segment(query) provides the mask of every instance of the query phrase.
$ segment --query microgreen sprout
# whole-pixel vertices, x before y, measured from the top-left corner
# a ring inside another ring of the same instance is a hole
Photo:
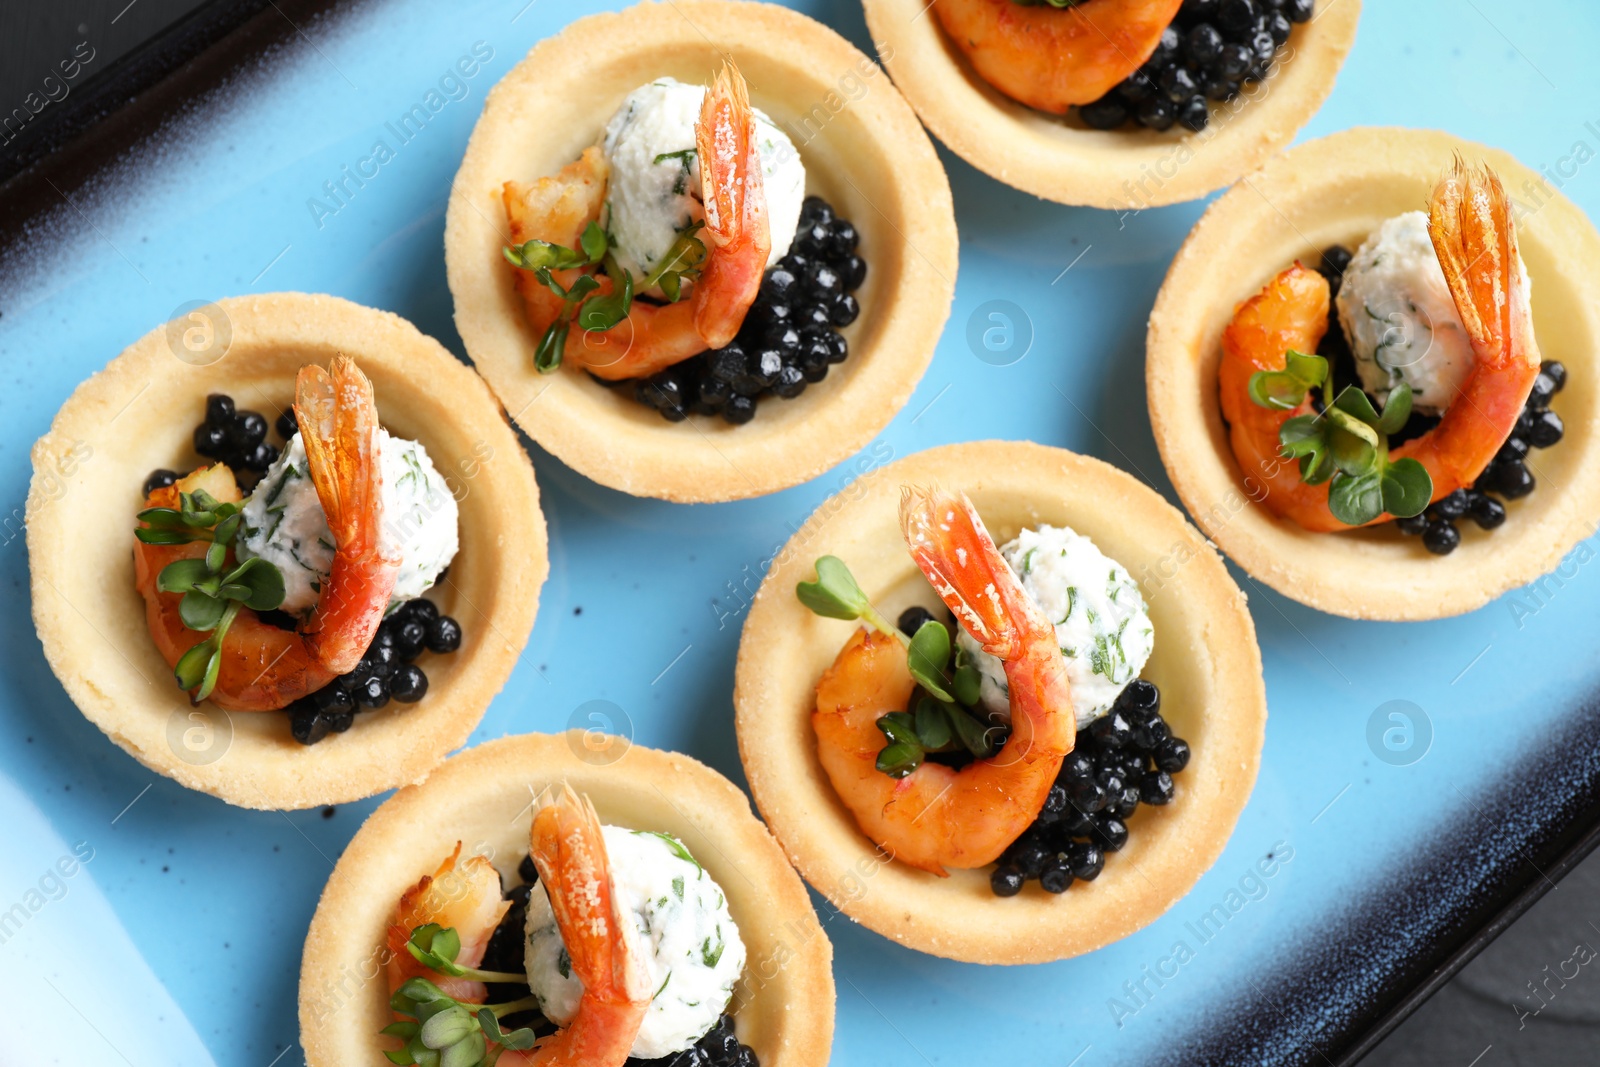
[[[136,515],[145,525],[135,529],[136,538],[149,545],[169,545],[210,542],[203,556],[175,560],[163,568],[156,579],[159,592],[181,594],[179,616],[188,629],[210,633],[181,656],[173,670],[179,686],[190,693],[195,705],[210,696],[219,678],[223,640],[242,606],[258,612],[279,608],[286,594],[282,574],[275,565],[257,556],[227,568],[228,551],[241,527],[240,504],[221,503],[202,489],[180,495],[180,508],[149,507]]]
[[[493,1067],[504,1049],[525,1050],[533,1047],[538,1037],[531,1028],[503,1031],[498,1020],[505,1015],[537,1008],[537,999],[531,996],[515,1001],[492,1005],[465,1004],[444,993],[433,983],[421,977],[406,980],[389,1000],[394,1012],[411,1018],[386,1025],[379,1033],[402,1040],[403,1044],[399,1050],[385,1050],[384,1054],[393,1064],[426,1067]]]
[[[1412,458],[1390,459],[1387,437],[1403,428],[1412,411],[1412,391],[1404,382],[1391,391],[1380,414],[1360,387],[1347,385],[1320,414],[1304,414],[1286,420],[1280,429],[1281,455],[1298,461],[1302,481],[1310,486],[1329,482],[1329,508],[1336,519],[1349,526],[1364,525],[1387,513],[1401,519],[1418,515],[1430,504],[1433,488],[1431,477],[1424,466]],[[1281,411],[1298,408],[1312,388],[1328,389],[1328,366],[1325,358],[1289,351],[1284,371],[1260,371],[1250,377],[1249,394],[1257,405]]]
[[[408,951],[416,960],[435,972],[453,977],[465,977],[475,981],[502,983],[526,983],[526,975],[504,972],[488,971],[461,966],[455,962],[461,948],[459,936],[454,929],[431,923],[416,927],[406,945]]]
[[[861,620],[882,634],[896,636],[907,649],[907,669],[917,684],[910,712],[889,712],[875,722],[888,741],[876,760],[877,770],[896,778],[906,777],[920,766],[926,753],[965,750],[976,758],[987,758],[996,750],[995,728],[981,725],[968,709],[978,703],[982,677],[960,649],[953,649],[949,628],[933,619],[923,623],[909,640],[875,610],[846,565],[831,554],[815,561],[816,580],[796,584],[797,598],[816,615],[847,620]]]
[[[630,315],[636,293],[658,288],[671,303],[681,299],[683,279],[696,277],[707,252],[704,243],[695,236],[704,223],[696,222],[683,229],[656,267],[636,283],[633,273],[620,265],[613,254],[615,239],[597,222],[591,221],[582,233],[577,249],[537,239],[502,249],[503,255],[513,266],[533,272],[540,282],[561,300],[560,309],[536,346],[534,364],[539,373],[553,373],[560,365],[572,324],[589,333],[611,330]],[[582,273],[565,286],[554,276],[556,271],[587,270],[600,265],[612,284],[609,292],[595,295],[601,287],[595,273]]]

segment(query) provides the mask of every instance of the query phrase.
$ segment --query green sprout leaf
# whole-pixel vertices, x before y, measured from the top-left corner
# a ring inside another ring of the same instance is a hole
[[[431,923],[415,928],[406,945],[408,951],[416,960],[437,973],[458,977],[466,974],[468,969],[458,966],[454,961],[460,950],[459,936],[453,928],[443,928],[439,924]]]
[[[1422,513],[1431,501],[1433,489],[1431,477],[1425,467],[1415,459],[1403,458],[1392,462],[1382,474],[1382,499],[1383,509],[1398,518],[1408,518]]]
[[[612,293],[595,297],[584,303],[577,314],[577,324],[586,331],[593,332],[609,330],[625,319],[631,310],[634,291],[631,273],[623,269],[621,273],[623,280],[620,288],[614,286]]]
[[[591,261],[586,250],[576,250],[549,242],[535,239],[520,245],[506,246],[502,249],[505,259],[517,268],[533,271],[543,270],[547,271],[572,269],[588,265]],[[589,236],[586,229],[583,239],[587,240]]]
[[[905,712],[892,712],[880,717],[876,722],[877,727],[883,732],[889,741],[920,746],[921,742],[913,717]]]
[[[844,562],[837,557],[829,555],[817,559],[815,566],[817,577],[815,581],[798,583],[796,589],[797,598],[813,613],[827,617],[849,620],[861,619],[870,608],[868,600]]]
[[[925,697],[917,702],[914,724],[915,733],[924,748],[930,750],[942,750],[950,745],[952,738],[952,729],[943,705],[935,699]]]
[[[569,326],[567,322],[558,320],[550,325],[537,346],[534,359],[535,368],[538,373],[547,374],[554,372],[561,364]]]
[[[209,639],[196,644],[181,656],[174,668],[174,673],[180,687],[185,690],[192,690],[202,685],[209,671],[209,664],[216,651]]]
[[[177,560],[165,566],[157,577],[157,589],[162,592],[173,593],[186,593],[212,574],[203,558]]]
[[[944,708],[958,741],[976,758],[982,759],[992,756],[996,748],[992,730],[977,721],[970,713],[959,707],[951,705]]]
[[[875,762],[875,766],[878,771],[896,779],[907,777],[919,767],[923,760],[923,750],[918,746],[897,742],[889,745],[881,750]]]
[[[930,620],[920,626],[910,642],[907,655],[908,668],[913,678],[929,693],[941,701],[949,702],[954,699],[945,688],[945,671],[949,662],[951,644],[949,632],[943,624]]]
[[[1286,367],[1280,371],[1260,371],[1250,376],[1248,391],[1252,401],[1259,406],[1275,410],[1291,410],[1303,403],[1309,390],[1324,383],[1328,373],[1328,363],[1324,357],[1289,350],[1286,354]]]
[[[189,629],[202,632],[214,630],[224,614],[225,606],[221,600],[198,591],[192,590],[183,595],[179,603],[179,616]]]
[[[424,1045],[432,1049],[441,1050],[448,1048],[479,1029],[476,1019],[458,1004],[454,1004],[445,1010],[433,1015],[422,1024],[419,1035]]]
[[[580,237],[580,245],[589,265],[600,263],[605,257],[609,247],[609,238],[605,230],[596,221],[590,221]]]
[[[1408,422],[1413,406],[1413,395],[1410,386],[1402,382],[1391,391],[1386,401],[1381,415],[1373,426],[1380,433],[1386,435],[1398,432]]]
[[[508,1032],[501,1029],[499,1022],[492,1009],[487,1007],[479,1010],[477,1017],[487,1038],[506,1049],[515,1050],[525,1050],[531,1048],[537,1039],[534,1031],[528,1027]]]
[[[1382,475],[1375,471],[1358,475],[1343,474],[1334,480],[1329,493],[1329,507],[1334,516],[1341,522],[1351,526],[1359,526],[1372,521],[1383,513]]]
[[[243,591],[245,595],[231,597],[243,601],[246,606],[255,611],[267,611],[277,609],[283,602],[285,595],[285,587],[282,573],[277,567],[261,557],[252,557],[241,564],[223,579],[223,587]]]
[[[952,680],[952,692],[957,702],[970,707],[978,704],[981,698],[982,675],[978,669],[970,664],[960,663],[957,667]]]

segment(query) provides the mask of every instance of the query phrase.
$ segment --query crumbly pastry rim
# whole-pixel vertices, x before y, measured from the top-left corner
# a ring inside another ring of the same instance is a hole
[[[647,1],[621,11],[587,16],[539,44],[491,90],[452,187],[446,219],[446,262],[457,327],[472,360],[525,432],[582,476],[625,493],[683,502],[713,502],[761,496],[811,479],[863,448],[903,407],[926,369],[951,306],[957,263],[957,236],[949,183],[926,132],[880,68],[831,29],[788,8],[744,0]],[[851,356],[794,400],[766,398],[753,422],[733,427],[714,415],[670,423],[626,394],[632,386],[606,388],[574,368],[543,376],[532,368],[536,343],[500,248],[507,242],[499,193],[503,181],[553,173],[593,142],[627,91],[664,74],[704,84],[726,56],[734,58],[749,82],[752,100],[790,134],[808,167],[808,191],[823,195],[858,226],[868,270],[858,321],[846,330]],[[866,88],[858,98],[846,99],[855,84]],[[815,102],[808,112],[792,101]]]
[[[1080,955],[1134,933],[1173,906],[1218,859],[1253,788],[1264,738],[1266,702],[1257,637],[1243,597],[1217,554],[1175,508],[1129,475],[1095,459],[1031,443],[990,441],[935,447],[876,470],[821,506],[779,554],[754,600],[741,638],[734,697],[741,759],[757,806],[795,865],[812,886],[862,925],[916,950],[968,962],[999,964],[1041,963]],[[892,862],[862,834],[817,760],[811,720],[816,682],[848,638],[854,624],[812,615],[794,596],[795,583],[812,578],[814,558],[829,553],[844,559],[879,610],[891,616],[913,601],[932,604],[932,595],[905,550],[896,519],[901,485],[933,483],[968,492],[1000,544],[1024,525],[1064,524],[1088,535],[1141,582],[1156,628],[1155,651],[1144,673],[1162,689],[1164,713],[1194,750],[1173,805],[1136,811],[1125,851],[1111,856],[1099,878],[1054,897],[1032,881],[1013,899],[991,894],[988,869],[953,871],[947,880]]]
[[[383,932],[401,893],[434,868],[461,840],[464,854],[483,852],[503,874],[511,874],[526,851],[531,799],[546,786],[567,783],[593,801],[602,822],[677,835],[722,888],[749,953],[745,973],[735,991],[735,1018],[740,1040],[753,1047],[764,1067],[825,1067],[831,1050],[835,1003],[831,945],[818,920],[804,886],[739,789],[717,772],[686,755],[650,749],[593,731],[573,730],[563,734],[510,736],[483,743],[446,761],[425,782],[401,790],[373,812],[342,854],[325,888],[306,937],[299,989],[301,1041],[309,1067],[382,1067],[382,1049],[393,1043],[378,1033],[392,1019],[383,971]]]
[[[964,160],[1003,183],[1045,199],[1071,205],[1132,212],[1201,198],[1249,173],[1286,146],[1326,100],[1354,39],[1361,9],[1360,0],[1322,0],[1313,21],[1296,26],[1288,45],[1296,50],[1270,76],[1231,103],[1212,106],[1211,126],[1198,135],[1175,128],[1163,133],[1139,129],[1095,131],[1075,120],[1036,111],[1007,97],[984,81],[948,40],[940,23],[922,0],[863,0],[869,29],[880,48],[887,44],[887,64],[895,81],[932,133]]]
[[[278,293],[228,298],[150,331],[76,389],[32,450],[33,472],[26,515],[34,619],[47,661],[78,708],[116,744],[157,773],[240,807],[296,809],[354,801],[421,779],[452,750],[464,743],[509,675],[531,631],[548,565],[546,531],[532,465],[494,396],[480,378],[436,342],[396,315],[323,294]],[[208,702],[192,709],[147,632],[143,600],[134,588],[131,534],[144,480],[153,468],[200,465],[188,440],[209,392],[225,392],[271,419],[293,399],[295,373],[304,362],[327,363],[337,353],[349,354],[374,383],[381,420],[396,434],[420,439],[459,500],[461,549],[447,578],[428,594],[461,620],[467,637],[457,653],[427,657],[430,691],[420,703],[358,713],[354,727],[308,747],[293,740],[283,713],[226,713]],[[220,360],[201,366],[181,342],[184,329],[206,330],[202,320],[226,324],[232,338]]]
[[[1306,143],[1277,159],[1214,203],[1191,232],[1169,269],[1151,315],[1147,340],[1146,382],[1151,423],[1167,472],[1190,513],[1218,546],[1256,580],[1312,608],[1354,619],[1416,621],[1463,614],[1556,569],[1600,521],[1600,293],[1600,235],[1580,209],[1507,153],[1436,131],[1395,128],[1357,128]],[[1524,500],[1509,502],[1506,525],[1489,533],[1464,520],[1460,547],[1446,557],[1433,557],[1415,539],[1384,528],[1328,534],[1310,533],[1252,503],[1220,414],[1217,384],[1221,334],[1236,307],[1298,257],[1314,266],[1321,248],[1339,241],[1353,248],[1381,221],[1407,210],[1426,210],[1428,195],[1458,154],[1469,163],[1487,162],[1498,172],[1509,194],[1528,210],[1518,212],[1518,238],[1531,280],[1536,334],[1545,358],[1563,360],[1573,372],[1553,405],[1567,425],[1562,442],[1532,454],[1540,487]]]

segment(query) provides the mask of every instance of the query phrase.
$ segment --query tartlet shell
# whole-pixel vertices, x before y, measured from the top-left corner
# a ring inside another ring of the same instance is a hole
[[[745,973],[734,993],[739,1040],[753,1047],[764,1067],[822,1067],[828,1062],[834,1025],[832,950],[803,885],[741,791],[717,772],[685,755],[648,749],[608,735],[575,730],[562,734],[513,736],[487,742],[446,761],[423,784],[398,791],[373,813],[345,849],[322,895],[305,941],[299,992],[301,1041],[309,1067],[355,1067],[386,1064],[380,1050],[393,1044],[378,1033],[392,1018],[383,968],[385,927],[402,892],[435,867],[461,840],[464,854],[481,851],[507,876],[527,852],[532,799],[547,786],[565,782],[592,800],[602,821],[635,829],[667,832],[679,837],[722,888],[749,954]]]
[[[1255,578],[1293,600],[1349,618],[1401,621],[1431,619],[1465,613],[1548,572],[1600,522],[1600,357],[1600,236],[1582,211],[1508,154],[1440,132],[1391,128],[1358,128],[1300,145],[1215,202],[1192,231],[1168,271],[1150,318],[1145,376],[1153,431],[1169,475],[1191,515],[1223,551]],[[1529,465],[1542,485],[1526,499],[1508,503],[1509,519],[1490,534],[1463,520],[1461,545],[1446,558],[1429,555],[1418,540],[1385,527],[1332,534],[1309,533],[1252,502],[1221,417],[1217,381],[1222,332],[1236,307],[1297,258],[1315,266],[1322,248],[1337,242],[1353,247],[1383,220],[1409,210],[1426,210],[1430,192],[1458,155],[1470,164],[1486,162],[1498,172],[1510,196],[1532,210],[1518,213],[1518,238],[1530,276],[1536,333],[1544,358],[1564,361],[1572,373],[1552,405],[1567,424],[1564,439],[1553,448],[1531,452]]]
[[[34,472],[26,507],[34,620],[48,661],[75,704],[114,742],[154,771],[238,806],[268,809],[293,809],[354,801],[422,778],[469,735],[509,675],[532,629],[540,588],[548,572],[546,533],[532,466],[494,397],[476,374],[400,317],[326,295],[278,293],[221,300],[198,314],[231,324],[231,343],[219,361],[202,366],[181,357],[165,326],[155,328],[76,389],[32,451]],[[295,372],[306,362],[326,364],[339,352],[351,356],[373,382],[381,421],[396,435],[420,439],[459,500],[461,549],[446,578],[428,595],[461,621],[467,637],[456,654],[424,657],[431,687],[423,702],[358,714],[354,728],[308,747],[293,741],[283,713],[226,713],[209,703],[193,709],[147,633],[144,604],[133,583],[132,536],[145,478],[154,468],[190,469],[203,463],[189,440],[210,392],[225,392],[271,421],[293,401]]]
[[[990,441],[937,447],[876,470],[821,506],[779,554],[754,600],[741,638],[734,700],[741,757],[758,809],[808,882],[854,920],[913,949],[968,962],[1007,964],[1048,962],[1085,953],[1139,930],[1174,905],[1218,858],[1253,787],[1264,737],[1266,706],[1259,651],[1245,600],[1218,556],[1178,511],[1134,478],[1098,460],[1031,443]],[[951,871],[947,880],[886,860],[860,830],[819,763],[811,721],[817,681],[848,638],[855,624],[814,616],[795,598],[795,583],[812,578],[814,559],[829,553],[843,558],[878,609],[890,618],[910,603],[934,604],[934,597],[906,551],[896,520],[901,486],[930,484],[966,491],[1000,544],[1026,525],[1066,525],[1086,535],[1139,579],[1156,627],[1155,650],[1143,674],[1162,688],[1164,716],[1194,750],[1171,806],[1138,809],[1125,850],[1109,857],[1101,877],[1054,897],[1032,881],[1019,896],[1005,900],[991,894],[988,869]]]
[[[1250,172],[1287,145],[1324,102],[1353,43],[1361,8],[1360,0],[1322,0],[1312,21],[1296,27],[1289,43],[1295,54],[1281,60],[1271,77],[1230,104],[1214,105],[1210,127],[1196,135],[1177,128],[1163,133],[1133,128],[1096,132],[1073,116],[1055,116],[1026,107],[990,86],[950,42],[927,0],[863,0],[869,30],[895,81],[929,129],[957,155],[1002,183],[1058,203],[1132,212],[1200,198]]]
[[[949,184],[935,151],[910,108],[880,69],[832,30],[803,15],[771,4],[725,0],[682,0],[587,16],[536,46],[490,93],[452,187],[446,222],[446,256],[456,324],[472,360],[531,438],[585,477],[627,493],[683,502],[725,501],[762,495],[809,480],[862,448],[902,408],[925,370],[950,309],[957,264],[957,237]],[[501,248],[508,243],[500,194],[502,182],[552,174],[594,142],[625,94],[653,78],[669,75],[703,85],[726,57],[734,59],[749,83],[751,100],[792,136],[808,170],[808,192],[822,194],[857,225],[868,269],[858,321],[845,330],[851,357],[794,400],[765,399],[754,422],[733,427],[715,415],[671,423],[632,398],[630,383],[609,389],[576,369],[542,376],[532,368],[537,338],[529,327]]]

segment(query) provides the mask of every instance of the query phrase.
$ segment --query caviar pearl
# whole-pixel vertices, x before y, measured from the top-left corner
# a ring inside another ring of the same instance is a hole
[[[426,698],[430,682],[422,666],[413,662],[424,650],[446,655],[460,647],[462,636],[460,624],[450,616],[440,614],[436,605],[424,596],[401,605],[384,620],[355,669],[288,708],[292,735],[303,744],[314,744],[332,733],[351,729],[357,712],[379,710],[393,701],[408,705]]]
[[[757,415],[759,401],[769,396],[792,400],[827,376],[830,366],[847,358],[849,344],[839,331],[855,322],[861,311],[855,292],[867,278],[867,262],[858,252],[860,234],[849,220],[840,218],[825,200],[809,196],[802,207],[799,229],[790,251],[765,274],[758,293],[735,340],[723,348],[700,353],[649,378],[634,381],[633,398],[674,423],[692,415],[717,416],[734,425],[746,424]]]
[[[1004,852],[990,875],[992,891],[998,896],[1017,896],[1029,880],[1037,880],[1045,893],[1065,893],[1075,881],[1091,881],[1101,873],[1109,855],[1123,850],[1139,825],[1127,822],[1141,804],[1165,805],[1176,801],[1179,791],[1175,778],[1190,762],[1190,745],[1172,734],[1171,726],[1161,717],[1161,690],[1146,679],[1136,679],[1125,687],[1110,712],[1078,732],[1074,749],[1063,758],[1058,776],[1033,824]],[[933,616],[915,607],[904,613],[898,623],[909,634]]]
[[[278,458],[278,448],[265,440],[269,424],[259,412],[237,409],[234,400],[226,394],[212,394],[207,398],[204,421],[194,430],[192,441],[195,451],[205,458],[225,463],[238,475],[247,477],[263,474]]]
[[[1274,64],[1278,48],[1287,43],[1295,23],[1309,21],[1315,0],[1185,0],[1171,26],[1167,27],[1155,51],[1142,67],[1103,97],[1078,109],[1079,119],[1092,130],[1116,130],[1131,122],[1160,132],[1178,125],[1194,133],[1205,129],[1210,121],[1209,101],[1231,101],[1240,94],[1243,82],[1265,79]]]
[[[173,485],[178,479],[178,474],[172,470],[164,469],[158,469],[151,472],[143,486],[143,492],[146,497],[158,489]]]

